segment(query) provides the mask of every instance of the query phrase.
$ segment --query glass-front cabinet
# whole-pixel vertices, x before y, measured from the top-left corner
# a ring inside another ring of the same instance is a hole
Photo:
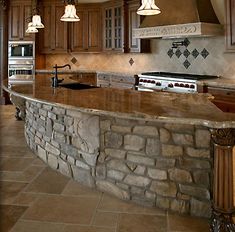
[[[123,23],[123,9],[122,2],[111,1],[106,5],[104,7],[104,35],[104,43],[103,47],[106,51],[110,50],[115,51],[123,51]]]

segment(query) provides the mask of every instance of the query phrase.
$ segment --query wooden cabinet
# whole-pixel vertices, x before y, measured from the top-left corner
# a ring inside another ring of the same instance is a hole
[[[140,1],[138,0],[129,0],[128,3],[128,34],[128,52],[147,53],[151,52],[150,51],[150,40],[146,39],[137,39],[133,38],[133,29],[137,28],[139,27],[141,22],[142,22],[143,17],[142,17],[136,13],[138,8],[140,7]]]
[[[45,2],[42,7],[41,13],[42,21],[44,24],[45,28],[40,30],[39,32],[39,36],[40,52],[45,54],[48,53],[67,53],[68,45],[67,37],[68,29],[68,24],[60,20],[61,17],[64,13],[64,5],[59,3],[55,3],[53,4],[49,2]]]
[[[80,21],[72,23],[68,22],[62,22],[60,19],[64,12],[64,4],[60,2],[44,2],[42,8],[42,17],[45,28],[40,31],[40,52],[45,54],[48,53],[54,54],[58,53],[79,52],[97,52],[101,51],[101,22],[102,24],[101,15],[101,8],[99,4],[88,4],[76,5],[77,11]]]
[[[229,52],[235,52],[235,0],[226,0],[226,50]]]
[[[34,40],[35,37],[34,34],[30,34],[26,33],[26,31],[28,24],[31,20],[32,13],[31,6],[31,1],[11,1],[9,8],[9,40]]]
[[[103,33],[103,39],[104,37],[103,44],[103,50],[106,51],[124,51],[124,19],[123,14],[124,16],[123,9],[123,1],[113,1],[113,0],[104,4],[103,11],[103,26],[104,24]]]
[[[214,87],[208,87],[207,86],[206,91],[214,96],[214,98],[212,101],[216,106],[222,110],[222,111],[227,112],[235,113],[235,90],[233,89],[222,88]]]
[[[85,7],[78,6],[78,8],[77,13],[80,19],[80,22],[71,24],[71,33],[69,33],[70,43],[70,51],[73,52],[97,52],[101,51],[101,45],[102,47],[101,40],[101,9],[100,5],[93,5],[91,6],[83,6]]]

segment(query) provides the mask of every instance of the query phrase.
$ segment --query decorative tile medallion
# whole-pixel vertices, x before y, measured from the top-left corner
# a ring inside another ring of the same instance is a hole
[[[170,58],[173,58],[171,57],[175,54],[174,53],[173,49],[169,49],[167,53]]]
[[[201,53],[201,55],[205,60],[206,58],[209,54],[209,52],[204,48]]]
[[[183,53],[183,54],[187,59],[190,54],[189,50],[187,48]]]
[[[188,69],[191,64],[187,59],[186,59],[183,64],[186,69]]]
[[[179,58],[182,54],[182,53],[178,48],[175,53],[175,55]]]
[[[192,54],[192,56],[196,59],[198,57],[199,53],[197,50],[198,49],[194,49],[191,54]]]
[[[130,58],[129,63],[131,66],[135,63],[134,62],[133,58]]]
[[[75,64],[77,63],[77,60],[74,56],[71,60],[72,63]]]

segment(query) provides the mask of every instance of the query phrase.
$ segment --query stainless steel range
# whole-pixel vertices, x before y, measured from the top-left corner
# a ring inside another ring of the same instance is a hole
[[[149,92],[158,91],[166,91],[170,92],[187,93],[193,93],[198,92],[197,82],[198,80],[211,79],[218,78],[218,76],[201,75],[187,74],[178,73],[158,72],[146,72],[139,75],[138,76],[137,86],[137,90],[142,91],[151,91]]]

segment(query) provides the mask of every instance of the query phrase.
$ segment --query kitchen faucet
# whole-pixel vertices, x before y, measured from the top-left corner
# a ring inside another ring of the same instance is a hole
[[[55,69],[54,73],[55,75],[56,76],[52,77],[52,87],[58,87],[58,84],[62,82],[64,79],[60,79],[59,81],[58,76],[58,68],[70,67],[68,68],[71,69],[71,68],[70,64],[66,64],[62,66],[58,66],[57,63],[53,68]]]

